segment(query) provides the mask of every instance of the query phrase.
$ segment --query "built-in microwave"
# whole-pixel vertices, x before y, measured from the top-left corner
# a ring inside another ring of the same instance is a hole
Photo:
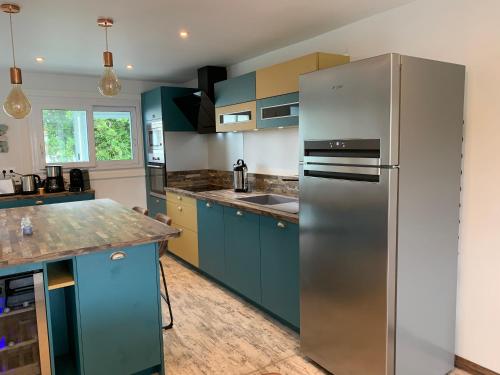
[[[162,164],[165,162],[164,149],[164,138],[163,125],[161,120],[156,120],[146,124],[146,138],[148,159],[148,163],[155,163]]]

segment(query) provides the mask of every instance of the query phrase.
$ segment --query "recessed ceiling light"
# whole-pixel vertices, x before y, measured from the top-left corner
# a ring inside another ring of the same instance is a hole
[[[189,35],[187,31],[183,30],[182,29],[179,33],[179,36],[183,39],[189,38],[188,37]]]
[[[283,126],[279,126],[278,129],[283,129],[284,127]]]
[[[35,60],[37,63],[42,63],[46,60],[42,57],[36,57]]]
[[[131,70],[135,67],[133,65],[129,64],[127,64],[126,67],[127,70]]]
[[[260,129],[253,129],[253,131],[258,131]]]

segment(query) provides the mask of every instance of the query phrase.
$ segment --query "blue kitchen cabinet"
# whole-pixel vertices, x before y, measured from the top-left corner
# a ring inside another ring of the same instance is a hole
[[[209,275],[222,282],[225,282],[225,256],[224,251],[225,247],[224,243],[225,239],[224,234],[224,207],[218,204],[201,200],[197,200],[197,207],[198,233],[198,243],[199,265],[200,269]]]
[[[214,86],[215,100],[215,107],[220,107],[253,101],[256,99],[256,72],[252,72],[240,76],[217,82]]]
[[[161,213],[166,214],[166,200],[158,197],[153,196],[150,194],[148,194],[147,199],[148,216],[152,217],[153,218],[155,217],[157,213]]]
[[[299,328],[300,322],[299,247],[299,229],[297,224],[281,221],[271,217],[261,215],[260,223],[261,269],[262,297],[262,306],[279,317],[285,320],[294,326]]]
[[[142,103],[143,121],[144,123],[155,120],[158,120],[162,118],[162,89],[163,88],[159,87],[142,94]]]
[[[133,247],[89,254],[76,257],[76,284],[77,288],[81,331],[81,356],[83,360],[83,373],[95,375],[103,374],[131,374],[160,366],[162,362],[162,341],[159,293],[158,256],[154,243]]]
[[[299,92],[288,94],[257,100],[257,128],[271,128],[293,126],[299,126]]]
[[[59,196],[51,196],[48,194],[41,196],[26,196],[26,198],[18,199],[6,200],[0,201],[0,209],[21,207],[50,204],[71,202],[87,200],[91,200],[95,198],[94,192],[89,192],[87,193],[75,194]]]
[[[244,296],[255,302],[260,303],[261,299],[261,290],[260,269],[261,265],[259,235],[259,215],[253,214],[245,211],[230,207],[224,207],[224,224],[225,264],[226,284]]]
[[[195,131],[195,130],[188,120],[176,105],[174,101],[175,98],[187,95],[192,93],[197,90],[191,88],[162,86],[144,93],[141,96],[141,102],[143,117],[143,125],[156,120],[162,120],[164,131]]]

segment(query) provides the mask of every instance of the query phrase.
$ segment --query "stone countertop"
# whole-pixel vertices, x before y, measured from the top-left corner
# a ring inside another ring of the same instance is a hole
[[[171,193],[178,194],[198,199],[210,201],[231,207],[240,208],[257,214],[271,216],[277,219],[295,223],[299,222],[299,215],[274,209],[268,207],[245,202],[238,200],[236,198],[255,196],[257,195],[268,194],[267,192],[255,191],[248,193],[239,193],[235,192],[231,189],[214,190],[198,192],[194,192],[180,188],[168,187],[164,190]]]
[[[178,237],[180,232],[176,229],[166,226],[150,218],[140,214],[109,199],[96,200],[6,209],[0,210],[0,268],[17,265],[57,259],[70,256],[80,255],[111,248],[116,248],[156,242]],[[20,227],[21,217],[30,217],[33,227],[33,236],[23,236]]]
[[[4,195],[0,195],[0,202],[29,199],[40,199],[65,196],[70,196],[84,194],[95,194],[95,190],[88,190],[81,192],[74,192],[66,191],[54,193],[34,194],[26,194]]]

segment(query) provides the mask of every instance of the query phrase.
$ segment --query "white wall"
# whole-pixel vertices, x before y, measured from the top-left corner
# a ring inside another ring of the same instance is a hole
[[[28,98],[53,96],[57,97],[90,98],[103,99],[97,92],[97,77],[49,74],[23,72],[23,87]],[[146,199],[144,167],[131,169],[112,171],[101,171],[91,172],[91,185],[96,191],[96,198],[110,198],[128,206],[140,205],[146,207]],[[0,123],[8,125],[9,153],[0,153],[0,170],[13,168],[19,173],[37,173],[33,164],[33,155],[30,135],[31,127],[37,126],[28,118],[21,120],[14,120],[7,116],[0,109]],[[137,81],[133,80],[122,80],[122,91],[116,99],[107,99],[108,106],[118,102],[136,103],[137,111],[137,120],[141,126],[140,93],[160,85],[161,83]],[[0,74],[0,98],[2,102],[10,90],[9,75],[8,70],[1,69]],[[142,137],[139,143],[139,150],[142,154]],[[120,188],[116,188],[118,180]]]
[[[298,174],[298,147],[297,128],[285,128],[283,129],[269,129],[250,132],[224,133],[213,134],[208,136],[208,148],[209,166],[211,169],[228,170],[233,170],[233,165],[237,159],[244,159],[250,173],[258,173],[289,176]]]
[[[497,151],[500,143],[500,70],[498,66],[500,59],[500,0],[419,0],[402,7],[397,8],[319,36],[240,63],[230,68],[231,77],[315,51],[346,53],[354,60],[390,52],[395,52],[467,65],[465,121],[464,164],[460,237],[456,353],[461,356],[500,373],[500,236],[499,232],[500,200],[499,190],[500,182],[500,155]],[[287,152],[288,145],[276,143],[274,152],[278,154]]]

